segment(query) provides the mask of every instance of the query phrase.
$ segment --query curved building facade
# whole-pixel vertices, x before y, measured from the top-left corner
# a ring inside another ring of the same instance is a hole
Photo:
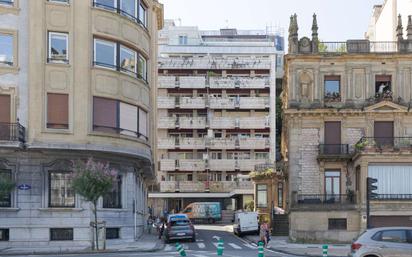
[[[155,0],[104,0],[73,0],[39,1],[16,0],[0,2],[0,44],[7,45],[9,50],[0,50],[0,103],[2,110],[0,116],[0,171],[10,175],[15,180],[17,187],[6,199],[0,199],[0,228],[7,237],[0,245],[39,244],[71,248],[82,248],[90,246],[92,238],[89,225],[93,216],[91,206],[71,190],[70,172],[70,160],[93,158],[99,161],[108,162],[119,171],[118,183],[112,194],[100,200],[98,208],[99,219],[106,221],[108,243],[122,241],[133,241],[141,235],[148,214],[146,183],[154,178],[154,153],[152,149],[155,136],[154,131],[157,52],[156,48],[157,32],[163,25],[163,6]]]

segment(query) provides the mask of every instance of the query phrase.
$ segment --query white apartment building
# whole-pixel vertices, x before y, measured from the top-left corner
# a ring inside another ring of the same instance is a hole
[[[371,41],[397,41],[396,30],[398,23],[398,15],[401,15],[402,24],[404,29],[403,36],[407,38],[406,28],[408,24],[408,16],[412,15],[412,0],[384,0],[383,5],[374,5],[372,16],[369,23],[368,30],[365,34],[365,37]]]
[[[229,211],[244,208],[244,205],[253,200],[254,187],[248,176],[249,172],[254,170],[256,165],[274,163],[276,158],[275,143],[276,139],[275,118],[276,83],[279,87],[283,75],[282,66],[284,51],[283,35],[268,30],[254,31],[250,30],[224,29],[212,31],[202,31],[196,27],[176,26],[173,21],[166,21],[164,29],[159,32],[159,79],[157,91],[157,135],[158,181],[160,185],[148,195],[156,216],[172,210],[179,211],[192,202],[203,201],[221,201],[222,209]]]

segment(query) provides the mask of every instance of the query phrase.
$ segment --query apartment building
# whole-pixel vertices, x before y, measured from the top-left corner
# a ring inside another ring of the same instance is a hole
[[[17,246],[41,246],[58,247],[62,250],[90,247],[92,240],[90,225],[93,216],[90,204],[82,200],[71,188],[71,160],[92,158],[98,161],[108,162],[119,171],[118,182],[112,193],[99,201],[98,208],[99,219],[106,221],[108,244],[123,241],[134,241],[142,233],[147,213],[147,184],[154,176],[154,118],[157,71],[157,48],[156,44],[157,32],[163,25],[163,6],[154,0],[105,1],[63,0],[2,0],[0,7],[0,171],[13,179],[17,186],[8,196],[0,200],[0,247]]]
[[[274,115],[276,83],[282,78],[283,40],[282,36],[268,31],[245,31],[234,29],[224,29],[213,31],[203,31],[195,27],[177,26],[171,21],[166,21],[165,27],[159,34],[159,78],[157,91],[158,123],[158,139],[157,152],[159,165],[158,176],[160,187],[149,195],[156,215],[173,210],[180,211],[188,204],[195,201],[220,201],[224,210],[242,209],[247,202],[253,201],[254,187],[247,174],[258,164],[275,163],[275,120]]]
[[[284,128],[283,133],[282,151],[287,163],[289,179],[290,236],[295,239],[318,240],[350,241],[366,228],[366,177],[378,178],[378,197],[371,201],[371,223],[372,227],[385,226],[405,226],[412,225],[412,167],[411,163],[412,151],[412,114],[410,108],[412,98],[411,83],[412,37],[404,38],[401,21],[397,26],[397,41],[383,42],[364,40],[349,40],[345,42],[327,43],[318,42],[318,28],[315,15],[312,28],[312,38],[304,37],[298,38],[298,25],[296,16],[292,16],[289,31],[289,51],[285,58],[285,81],[283,91]],[[412,22],[409,21],[407,34],[412,36]]]

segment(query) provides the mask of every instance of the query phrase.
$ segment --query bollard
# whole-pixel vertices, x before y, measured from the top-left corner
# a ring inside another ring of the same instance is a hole
[[[261,240],[258,244],[258,257],[264,257],[264,252],[263,243]]]
[[[181,255],[179,256],[186,256],[186,253],[183,247],[183,246],[178,243],[176,243],[176,248],[177,252]]]
[[[323,245],[322,248],[322,257],[328,257],[328,245]]]
[[[217,254],[218,256],[222,256],[223,254],[224,247],[224,243],[222,239],[221,238],[218,242],[217,249]]]

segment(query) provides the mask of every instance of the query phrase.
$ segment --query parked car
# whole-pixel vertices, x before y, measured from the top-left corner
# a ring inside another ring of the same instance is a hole
[[[233,229],[234,234],[241,236],[242,235],[248,233],[253,234],[251,233],[257,234],[259,233],[258,214],[257,212],[250,212],[238,211],[235,213]]]
[[[164,238],[166,243],[168,243],[172,240],[179,240],[188,239],[193,242],[197,241],[196,240],[196,234],[195,229],[193,225],[187,215],[183,214],[172,214],[167,217],[167,219],[166,228],[164,232]]]
[[[220,202],[195,202],[190,204],[181,212],[187,215],[192,221],[206,221],[209,223],[214,223],[219,220],[221,220],[221,207]]]
[[[351,248],[351,253],[348,255],[351,257],[412,257],[412,227],[382,227],[367,230],[363,233],[352,243]]]

